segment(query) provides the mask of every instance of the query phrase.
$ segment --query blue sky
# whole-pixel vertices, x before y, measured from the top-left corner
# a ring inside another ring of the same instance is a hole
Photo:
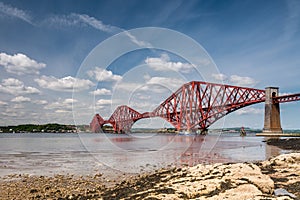
[[[268,86],[279,86],[281,93],[300,93],[300,62],[299,58],[300,48],[300,2],[295,0],[265,1],[230,1],[85,1],[81,0],[69,1],[65,0],[49,1],[28,0],[26,1],[0,1],[0,113],[1,125],[8,125],[28,123],[46,123],[50,122],[88,124],[96,111],[105,117],[109,117],[114,108],[126,97],[126,102],[139,111],[153,108],[173,91],[182,83],[193,80],[198,77],[190,75],[183,70],[188,70],[191,64],[180,55],[162,50],[137,50],[118,57],[108,66],[88,65],[93,49],[121,32],[142,27],[158,27],[176,31],[192,39],[203,47],[209,55],[208,58],[217,70],[211,78],[215,78],[215,82],[221,81],[230,84],[263,89]],[[223,126],[248,126],[262,129],[264,105],[260,104],[240,110],[227,116]],[[283,128],[300,128],[298,117],[300,103],[281,104],[282,122]],[[138,35],[126,34],[127,39],[137,45],[142,46]],[[154,87],[142,87],[142,93],[130,91],[132,86],[134,91],[139,84],[149,84]],[[159,63],[170,67],[171,73],[152,64]],[[110,50],[125,47],[123,43],[112,45]],[[150,121],[144,120],[137,125],[142,126]],[[168,88],[168,92],[162,92],[162,85]],[[105,59],[100,54],[99,59]]]

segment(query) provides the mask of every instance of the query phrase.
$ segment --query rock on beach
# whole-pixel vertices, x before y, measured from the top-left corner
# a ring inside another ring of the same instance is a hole
[[[255,163],[232,163],[205,165],[201,164],[192,167],[172,168],[158,170],[152,173],[144,174],[140,174],[130,178],[114,180],[108,182],[102,175],[98,176],[78,177],[70,175],[59,175],[52,177],[17,175],[5,177],[0,180],[0,199],[111,199],[194,199],[235,199],[239,200],[246,199],[300,199],[300,153],[293,153],[278,156],[269,160]]]

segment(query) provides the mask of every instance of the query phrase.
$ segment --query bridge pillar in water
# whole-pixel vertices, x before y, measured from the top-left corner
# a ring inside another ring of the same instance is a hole
[[[266,97],[265,104],[265,113],[264,124],[263,133],[282,133],[281,123],[280,118],[280,108],[279,103],[275,103],[272,98],[278,96],[279,92],[279,88],[277,87],[268,87],[266,88],[265,89],[265,93]]]

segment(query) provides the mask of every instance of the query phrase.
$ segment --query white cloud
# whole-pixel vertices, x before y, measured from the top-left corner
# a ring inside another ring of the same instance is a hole
[[[181,79],[165,77],[149,77],[149,80],[146,80],[146,83],[125,82],[119,82],[114,86],[114,90],[119,91],[129,91],[131,92],[137,90],[146,91],[150,91],[158,93],[170,92],[170,91],[174,92],[176,90],[185,83],[185,81]]]
[[[97,95],[111,95],[111,91],[105,88],[100,88],[102,89],[98,89],[94,91],[91,91],[90,94]]]
[[[65,100],[60,99],[57,101],[49,104],[44,107],[44,108],[48,110],[52,109],[63,110],[70,110],[72,109],[72,105],[77,102],[79,101],[75,99],[71,99],[67,98],[69,99],[63,99]]]
[[[56,113],[68,113],[72,111],[68,110],[59,109],[54,112]]]
[[[116,33],[121,31],[122,29],[119,28],[111,25],[104,24],[102,21],[90,16],[83,14],[71,13],[73,14],[65,15],[54,15],[47,19],[46,22],[51,24],[52,25],[72,26],[88,25],[98,30],[109,33]]]
[[[124,31],[125,35],[130,39],[130,41],[136,44],[141,47],[151,47],[151,44],[145,41],[138,40],[138,38],[122,28],[107,24],[104,23],[100,20],[85,14],[71,13],[73,14],[67,15],[55,15],[46,20],[46,24],[56,25],[71,26],[75,26],[86,25],[94,28],[101,31],[114,34]]]
[[[293,93],[285,93],[287,92],[283,93],[279,92],[279,93],[278,97],[279,96],[291,95]]]
[[[185,83],[184,80],[175,78],[161,77],[152,77],[151,79],[147,81],[147,88],[151,90],[153,86],[154,85],[158,86],[164,90],[172,91],[174,92],[176,90]],[[150,86],[148,85],[152,85]],[[149,88],[148,87],[149,86]]]
[[[146,101],[144,100],[150,100],[151,98],[151,96],[143,94],[138,94],[137,97],[138,99]]]
[[[157,71],[168,71],[173,70],[177,72],[188,73],[195,67],[192,64],[179,62],[172,62],[171,63],[170,58],[167,54],[163,53],[159,58],[154,58],[150,57],[146,58],[145,63],[151,68]]]
[[[258,83],[257,81],[252,78],[248,77],[244,77],[236,75],[231,75],[229,81],[233,84],[239,86],[253,86]]]
[[[31,99],[27,97],[22,96],[18,96],[14,98],[10,101],[13,102],[17,102],[18,103],[23,102],[27,102],[31,101]]]
[[[119,83],[115,84],[113,88],[115,89],[113,90],[120,91],[134,91],[143,87],[144,85],[145,87],[145,84],[139,83],[130,82],[126,82],[122,81],[123,82],[117,82]]]
[[[70,105],[63,105],[62,102],[52,102],[54,103],[50,103],[43,108],[48,110],[53,109],[55,109],[62,108],[60,109],[64,108],[71,109]]]
[[[95,67],[95,69],[93,70],[88,71],[87,73],[91,78],[95,78],[98,81],[118,81],[122,79],[122,76],[113,74],[112,71],[111,71],[104,69],[103,69],[99,67]]]
[[[46,64],[42,63],[38,63],[38,62],[32,59],[31,59],[25,55],[20,53],[12,55],[9,55],[5,53],[0,53],[0,65],[4,67],[5,68],[7,72],[20,75],[27,74],[39,74],[39,70],[46,67]]]
[[[145,41],[139,40],[138,40],[136,36],[133,35],[129,32],[125,30],[123,30],[128,37],[129,37],[131,41],[141,47],[147,47],[149,48],[153,46],[149,43]]]
[[[246,77],[235,75],[231,75],[229,78],[227,75],[220,73],[218,74],[212,74],[212,76],[215,80],[220,81],[225,81],[230,83],[228,84],[239,86],[244,86],[246,87],[253,86],[259,82],[250,77]]]
[[[23,10],[16,8],[13,7],[9,5],[3,4],[5,3],[0,2],[0,12],[6,15],[11,17],[15,17],[20,19],[28,23],[32,24],[31,17],[28,13]]]
[[[63,104],[72,104],[78,102],[78,100],[70,98],[66,99],[63,101]]]
[[[0,100],[0,106],[5,106],[9,104]]]
[[[11,107],[14,109],[24,109],[25,108],[24,105],[20,104],[16,104]]]
[[[262,114],[265,112],[263,111],[265,110],[256,108],[250,107],[247,107],[240,109],[234,112],[238,115],[242,115],[251,114]]]
[[[37,100],[33,101],[34,103],[40,105],[44,105],[48,103],[48,101],[44,100]]]
[[[38,84],[40,87],[50,89],[56,91],[61,91],[72,92],[74,88],[74,91],[79,91],[88,89],[92,86],[94,85],[90,80],[80,79],[69,76],[63,78],[59,78],[61,79],[51,76],[44,76],[44,75],[39,78],[35,79],[35,80]]]
[[[221,73],[217,74],[212,74],[212,77],[218,81],[224,81],[228,79],[228,77],[224,74]]]
[[[130,102],[130,104],[128,106],[138,111],[139,112],[144,112],[151,111],[158,106],[160,105],[158,104],[152,103],[148,101],[136,102],[137,101],[133,102]]]
[[[3,111],[1,114],[2,115],[8,117],[19,117],[23,115],[25,113],[21,111],[16,111],[16,110],[11,108],[7,108],[4,113]]]
[[[26,87],[23,82],[17,79],[13,78],[9,78],[7,79],[3,79],[1,84],[0,85],[0,92],[2,92],[14,95],[29,94],[37,94],[41,92],[36,88],[32,87]]]
[[[101,99],[97,101],[96,104],[96,105],[100,106],[98,105],[107,105],[112,104],[112,100],[110,99]]]
[[[85,23],[91,26],[96,29],[106,32],[111,33],[120,31],[120,28],[113,26],[105,24],[100,20],[97,19],[93,17],[91,17],[85,14],[72,14],[74,17],[78,17],[78,20],[83,23]]]

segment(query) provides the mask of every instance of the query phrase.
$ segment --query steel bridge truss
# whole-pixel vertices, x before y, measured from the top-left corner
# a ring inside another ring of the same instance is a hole
[[[122,133],[129,132],[133,124],[139,119],[153,117],[160,117],[166,120],[174,126],[178,130],[194,130],[206,131],[208,127],[221,118],[226,115],[241,108],[254,104],[264,102],[265,100],[265,90],[227,85],[203,82],[192,81],[183,85],[174,93],[163,102],[155,109],[151,112],[147,112],[142,114],[125,105],[118,107],[108,120],[104,120],[99,114],[95,115],[90,125],[91,125],[92,131],[98,132],[104,124],[110,123],[113,127],[115,132]],[[274,97],[272,101],[280,103],[300,100],[300,94],[295,94],[293,95],[289,95]]]
[[[162,103],[153,111],[152,116],[158,116],[164,118],[174,126],[178,130],[205,130],[212,124],[222,117],[240,108],[265,101],[265,91],[256,89],[239,87],[226,85],[202,82],[191,82],[184,85]]]

